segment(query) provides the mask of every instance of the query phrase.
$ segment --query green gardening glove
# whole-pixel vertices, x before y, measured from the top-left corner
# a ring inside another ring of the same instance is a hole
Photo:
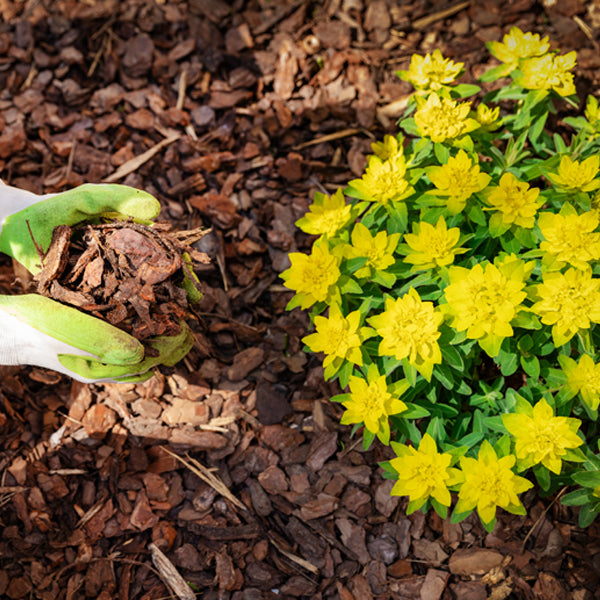
[[[31,294],[20,296],[0,296],[0,364],[29,364],[53,369],[85,382],[112,381],[141,381],[152,376],[152,368],[160,363],[171,367],[188,353],[193,343],[192,333],[183,322],[179,335],[158,337],[147,341],[158,353],[156,357],[144,358],[144,348],[138,340],[106,322],[45,297]],[[108,216],[132,217],[139,220],[150,220],[156,217],[161,209],[158,201],[148,193],[119,184],[87,184],[63,193],[39,196],[18,188],[0,185],[0,250],[14,258],[34,274],[41,270],[41,263],[34,242],[46,252],[50,244],[54,227],[62,224],[71,225]]]

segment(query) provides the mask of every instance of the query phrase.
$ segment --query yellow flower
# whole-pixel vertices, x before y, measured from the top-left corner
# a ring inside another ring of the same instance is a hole
[[[529,32],[525,33],[517,27],[512,27],[509,33],[504,36],[502,42],[492,41],[486,44],[491,54],[499,60],[507,65],[506,74],[507,74],[518,66],[520,59],[535,57],[545,54],[549,48],[548,37],[540,38],[539,34],[534,34]]]
[[[600,120],[600,108],[597,100],[593,95],[588,95],[586,103],[586,108],[584,112],[585,118],[593,125],[597,125]]]
[[[444,506],[450,506],[451,496],[448,488],[462,481],[462,475],[459,470],[451,467],[451,455],[447,453],[438,453],[435,440],[426,432],[419,445],[419,449],[394,442],[390,443],[398,457],[390,460],[390,465],[398,474],[397,481],[391,491],[391,496],[408,496],[410,502],[416,503],[415,510],[417,510],[431,497]]]
[[[374,155],[370,156],[365,173],[361,179],[354,179],[348,184],[360,193],[360,198],[385,205],[389,202],[399,201],[404,199],[412,193],[413,189],[406,178],[406,160],[401,152],[384,160]]]
[[[407,254],[404,262],[415,265],[411,270],[421,270],[450,265],[454,261],[455,255],[465,253],[467,248],[457,247],[460,236],[460,229],[456,227],[448,230],[444,217],[440,216],[435,226],[423,221],[413,224],[413,233],[404,234],[404,240],[409,248],[405,250]]]
[[[593,358],[586,354],[583,354],[578,363],[569,357],[560,355],[559,359],[562,369],[566,375],[567,381],[566,386],[572,395],[580,394],[584,402],[589,406],[591,410],[596,410],[600,403],[600,364],[595,364]]]
[[[528,184],[520,181],[511,173],[505,173],[501,177],[497,186],[489,187],[486,196],[487,203],[500,214],[503,224],[514,225],[525,228],[533,228],[535,224],[535,216],[542,201],[538,200],[540,190],[536,188],[530,188]]]
[[[537,301],[530,309],[540,317],[543,324],[552,325],[552,335],[555,346],[561,346],[567,342],[580,330],[589,329],[592,323],[600,323],[600,279],[592,278],[591,272],[570,268],[566,273],[552,272],[545,273],[543,277],[543,283],[532,287],[533,296]]]
[[[576,90],[573,80],[573,74],[569,71],[574,68],[576,64],[576,52],[572,51],[565,55],[561,56],[557,56],[550,54],[525,60],[520,65],[521,75],[514,81],[524,88],[532,90],[536,89],[549,90],[553,90],[563,97],[575,94]]]
[[[512,260],[498,261],[494,264],[487,264],[484,269],[480,263],[470,269],[454,266],[449,269],[450,284],[446,287],[444,292],[447,303],[446,308],[442,307],[452,318],[451,326],[458,331],[466,330],[468,339],[476,339],[483,350],[492,357],[498,354],[503,339],[514,335],[510,322],[515,317],[526,294],[524,290],[525,281],[531,270],[530,266],[512,256]]]
[[[303,253],[289,253],[291,267],[281,274],[285,287],[295,291],[297,303],[303,310],[318,302],[323,302],[331,299],[337,290],[335,286],[341,274],[339,268],[341,259],[331,254],[326,243],[314,244],[310,256]]]
[[[385,375],[380,375],[375,365],[371,364],[368,369],[366,380],[361,377],[353,376],[349,377],[350,399],[341,403],[346,409],[340,420],[341,424],[350,424],[363,423],[366,429],[377,436],[385,445],[389,444],[390,432],[388,417],[403,412],[407,408],[406,404],[389,391],[386,381]],[[395,383],[395,393],[400,394],[410,386],[407,381]]]
[[[384,138],[382,142],[375,142],[370,145],[375,156],[376,156],[383,161],[403,153],[402,136],[398,141],[398,138],[390,135],[384,135]]]
[[[496,452],[488,441],[484,439],[479,450],[478,459],[467,457],[461,457],[460,464],[465,480],[461,487],[455,509],[457,513],[464,513],[476,508],[483,523],[487,525],[494,521],[498,506],[514,514],[525,514],[524,508],[517,495],[531,488],[533,484],[525,478],[518,476],[511,470],[516,460],[514,454],[498,459]]]
[[[500,107],[498,106],[492,109],[483,103],[481,103],[477,106],[476,115],[476,119],[482,128],[488,131],[492,131],[498,128],[501,125],[497,121],[499,114]]]
[[[479,124],[476,120],[468,117],[471,102],[460,103],[446,98],[441,98],[432,92],[428,97],[425,103],[415,112],[414,119],[421,136],[430,138],[434,142],[442,143],[448,140],[454,140],[478,128]]]
[[[597,190],[600,186],[600,179],[595,179],[600,169],[600,157],[596,154],[580,162],[572,159],[566,155],[562,157],[558,169],[558,173],[548,173],[548,177],[554,186],[567,191],[575,192],[579,191],[586,192]]]
[[[428,193],[435,195],[448,196],[447,207],[450,214],[456,214],[462,211],[466,205],[466,201],[471,195],[484,189],[492,178],[485,173],[481,173],[479,165],[470,159],[465,151],[460,149],[455,157],[450,156],[447,163],[441,166],[433,166],[426,169],[427,175],[437,189]]]
[[[600,107],[597,99],[593,95],[588,95],[584,114],[589,124],[588,130],[591,130],[591,139],[596,140],[600,132]]]
[[[539,215],[538,222],[541,232],[545,239],[540,245],[540,249],[548,254],[551,260],[546,262],[550,264],[554,261],[558,261],[556,267],[561,268],[566,263],[580,269],[588,268],[588,262],[600,259],[600,233],[594,232],[599,223],[599,217],[597,213],[591,211],[578,215],[575,209],[567,202],[562,208],[559,214],[549,213],[544,212]]]
[[[324,235],[331,237],[335,236],[338,232],[348,224],[352,216],[352,206],[346,203],[342,190],[338,189],[334,195],[330,196],[315,191],[314,201],[309,207],[309,211],[300,219],[295,223],[301,230],[309,234]]]
[[[322,352],[326,355],[322,365],[326,369],[333,363],[335,372],[344,360],[360,366],[363,364],[361,346],[365,337],[362,330],[359,326],[361,316],[359,311],[353,311],[345,318],[338,303],[334,302],[330,308],[328,317],[314,316],[314,323],[316,332],[301,339],[313,352]]]
[[[434,364],[441,364],[441,352],[437,341],[440,335],[439,328],[443,320],[443,316],[435,310],[432,302],[423,302],[416,291],[412,288],[403,297],[396,299],[390,298],[386,299],[384,312],[368,319],[369,324],[373,326],[378,334],[382,339],[378,351],[380,356],[393,356],[398,360],[407,359],[426,379],[430,380]]]
[[[397,75],[410,83],[416,88],[420,90],[431,91],[438,91],[446,85],[452,83],[459,75],[465,63],[455,63],[448,58],[444,58],[440,50],[436,49],[432,54],[426,54],[425,57],[415,54],[412,55],[410,65],[408,71],[398,71]]]
[[[515,438],[515,449],[519,470],[523,470],[540,463],[554,473],[559,474],[562,466],[562,458],[568,450],[580,446],[584,441],[576,434],[581,422],[577,419],[560,416],[554,416],[554,411],[544,398],[524,412],[520,412],[518,408],[516,413],[502,415],[502,422],[511,435]]]
[[[359,278],[371,277],[377,271],[383,271],[395,263],[393,255],[401,235],[396,233],[388,235],[386,231],[380,231],[373,237],[368,229],[363,223],[357,223],[354,227],[351,236],[352,245],[346,246],[345,253],[347,258],[367,257],[367,263],[355,272],[355,276]]]

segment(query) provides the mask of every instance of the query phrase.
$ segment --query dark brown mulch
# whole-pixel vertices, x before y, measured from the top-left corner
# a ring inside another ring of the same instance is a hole
[[[252,0],[80,1],[50,2],[0,2],[0,171],[3,180],[39,193],[57,191],[85,182],[117,181],[147,190],[161,200],[163,217],[177,230],[213,229],[193,246],[211,257],[211,263],[197,268],[203,291],[193,350],[177,367],[140,385],[82,385],[42,369],[1,367],[0,405],[0,598],[139,600],[189,596],[189,589],[203,599],[257,600],[262,598],[474,600],[511,598],[588,600],[599,596],[600,558],[597,524],[582,532],[576,525],[576,515],[550,500],[527,495],[528,517],[501,516],[493,534],[486,535],[474,517],[456,526],[419,513],[404,517],[404,502],[389,496],[391,483],[382,479],[377,463],[390,457],[382,447],[365,453],[339,422],[340,410],[327,400],[336,390],[323,382],[318,360],[301,352],[308,316],[283,310],[290,296],[278,279],[290,251],[309,249],[310,240],[294,227],[316,190],[332,191],[362,171],[372,141],[391,131],[411,91],[393,72],[408,65],[411,53],[439,49],[466,65],[465,81],[474,79],[489,65],[483,41],[497,39],[512,25],[546,34],[563,50],[579,50],[578,87],[582,95],[598,88],[600,8],[597,2],[457,2],[333,0],[326,2]],[[5,262],[0,269],[0,288],[9,293],[21,291],[24,274]]]

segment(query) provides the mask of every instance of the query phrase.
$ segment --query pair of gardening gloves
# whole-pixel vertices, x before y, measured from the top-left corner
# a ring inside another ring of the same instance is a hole
[[[191,331],[183,324],[179,335],[153,338],[147,342],[158,352],[158,356],[146,358],[144,348],[138,340],[106,322],[78,310],[37,294],[0,296],[0,365],[34,365],[55,370],[82,382],[140,382],[152,376],[154,367],[160,364],[172,366],[187,354],[193,343]],[[41,262],[36,245],[47,251],[51,241],[53,229],[59,225],[74,225],[83,221],[96,221],[103,217],[129,217],[145,221],[153,220],[160,211],[159,202],[150,194],[127,186],[115,184],[86,184],[62,193],[39,195],[0,183],[0,251],[15,259],[35,275],[41,270]]]

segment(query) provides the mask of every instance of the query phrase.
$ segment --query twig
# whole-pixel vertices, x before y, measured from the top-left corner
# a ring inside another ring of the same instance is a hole
[[[192,458],[188,455],[186,455],[190,462],[187,461],[180,456],[165,447],[162,447],[163,451],[175,458],[209,485],[221,495],[232,502],[236,506],[244,511],[248,511],[248,508],[236,497],[232,493],[222,481],[222,480],[215,475],[200,463]]]
[[[306,142],[301,143],[293,147],[294,150],[298,150],[314,145],[339,139],[350,136],[355,135],[359,133],[369,133],[362,129],[358,128],[348,128],[342,130],[313,139]]]
[[[426,16],[416,20],[412,24],[413,29],[421,30],[426,28],[433,23],[450,16],[471,5],[471,0],[467,0],[451,7]]]
[[[159,572],[161,578],[167,587],[181,600],[195,600],[196,596],[194,592],[187,583],[167,556],[152,542],[148,546],[151,552],[152,560],[156,568]]]
[[[550,504],[545,508],[536,521],[532,526],[522,542],[521,553],[525,552],[525,547],[528,540],[534,531],[541,521],[556,502],[564,495],[568,488],[564,486],[560,491],[554,498]]]
[[[156,154],[164,147],[170,144],[180,138],[182,134],[178,133],[177,134],[173,134],[143,153],[123,163],[114,173],[103,179],[103,183],[112,183],[122,178],[135,171],[146,162],[152,158]]]

